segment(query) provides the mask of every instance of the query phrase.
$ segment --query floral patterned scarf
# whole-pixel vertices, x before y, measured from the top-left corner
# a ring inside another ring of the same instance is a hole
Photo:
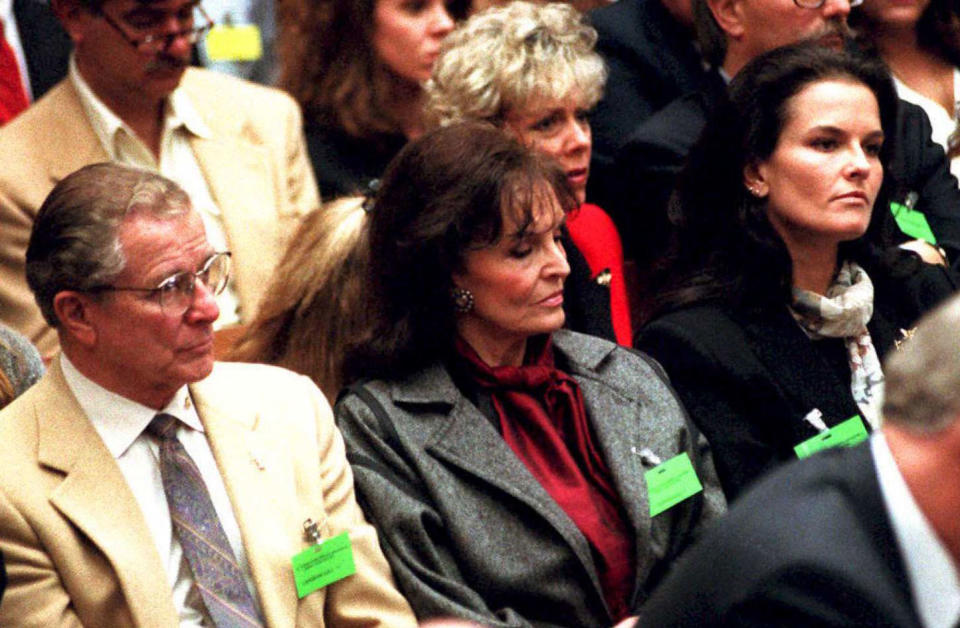
[[[867,327],[873,312],[874,289],[871,280],[863,269],[854,262],[845,261],[825,296],[794,288],[790,312],[811,339],[832,338],[843,338],[846,347],[851,374],[851,388],[853,397],[863,416],[873,428],[879,427],[884,380],[880,362]]]

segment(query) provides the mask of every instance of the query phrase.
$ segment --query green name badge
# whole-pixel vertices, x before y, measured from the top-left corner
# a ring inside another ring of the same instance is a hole
[[[326,540],[321,544],[312,546],[292,558],[293,569],[298,597],[302,598],[317,590],[354,574],[356,570],[349,534],[345,532]]]
[[[682,453],[645,472],[644,477],[647,484],[650,506],[650,517],[655,516],[703,490],[689,457],[687,453]]]
[[[214,26],[206,36],[205,44],[207,55],[211,61],[255,61],[261,58],[263,50],[260,30],[257,25],[249,24]]]
[[[937,241],[932,231],[924,214],[903,204],[891,201],[890,205],[894,218],[902,232],[913,238],[923,240],[932,245],[936,245]]]
[[[840,446],[851,447],[867,439],[869,435],[860,416],[856,415],[819,434],[805,441],[794,447],[797,457],[802,459],[822,450]]]

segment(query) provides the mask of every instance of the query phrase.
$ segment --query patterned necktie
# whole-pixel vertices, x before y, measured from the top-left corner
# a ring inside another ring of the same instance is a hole
[[[5,123],[27,108],[29,104],[20,74],[20,70],[13,50],[3,34],[3,23],[0,19],[0,125]]]
[[[254,602],[219,520],[198,468],[175,435],[180,420],[171,415],[160,412],[149,424],[147,431],[160,440],[160,465],[162,480],[175,532],[190,566],[208,614],[217,628],[263,626]]]

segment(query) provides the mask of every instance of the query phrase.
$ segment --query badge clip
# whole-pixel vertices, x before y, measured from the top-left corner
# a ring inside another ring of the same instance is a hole
[[[304,535],[307,541],[319,546],[323,544],[318,524],[308,517],[303,523]]]

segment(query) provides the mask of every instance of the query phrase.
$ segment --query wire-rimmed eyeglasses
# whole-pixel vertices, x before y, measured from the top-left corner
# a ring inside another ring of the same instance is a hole
[[[208,258],[197,272],[183,271],[176,273],[165,279],[156,288],[147,288],[107,285],[94,286],[86,291],[90,292],[123,291],[144,292],[153,295],[157,295],[161,308],[165,314],[172,316],[181,316],[193,305],[195,297],[196,281],[200,280],[214,296],[221,294],[229,281],[231,252],[217,252]]]
[[[794,2],[797,7],[809,9],[819,9],[825,4],[826,0],[794,0]],[[849,0],[849,6],[852,8],[862,5],[864,0]]]
[[[195,7],[203,18],[204,24],[200,26],[187,28],[171,33],[162,34],[156,33],[148,34],[141,38],[131,37],[121,25],[102,9],[98,14],[122,36],[124,40],[141,53],[148,54],[154,54],[166,51],[176,38],[183,38],[191,45],[197,43],[213,26],[213,21],[198,3]],[[130,27],[141,31],[146,29],[140,28],[130,25]]]

